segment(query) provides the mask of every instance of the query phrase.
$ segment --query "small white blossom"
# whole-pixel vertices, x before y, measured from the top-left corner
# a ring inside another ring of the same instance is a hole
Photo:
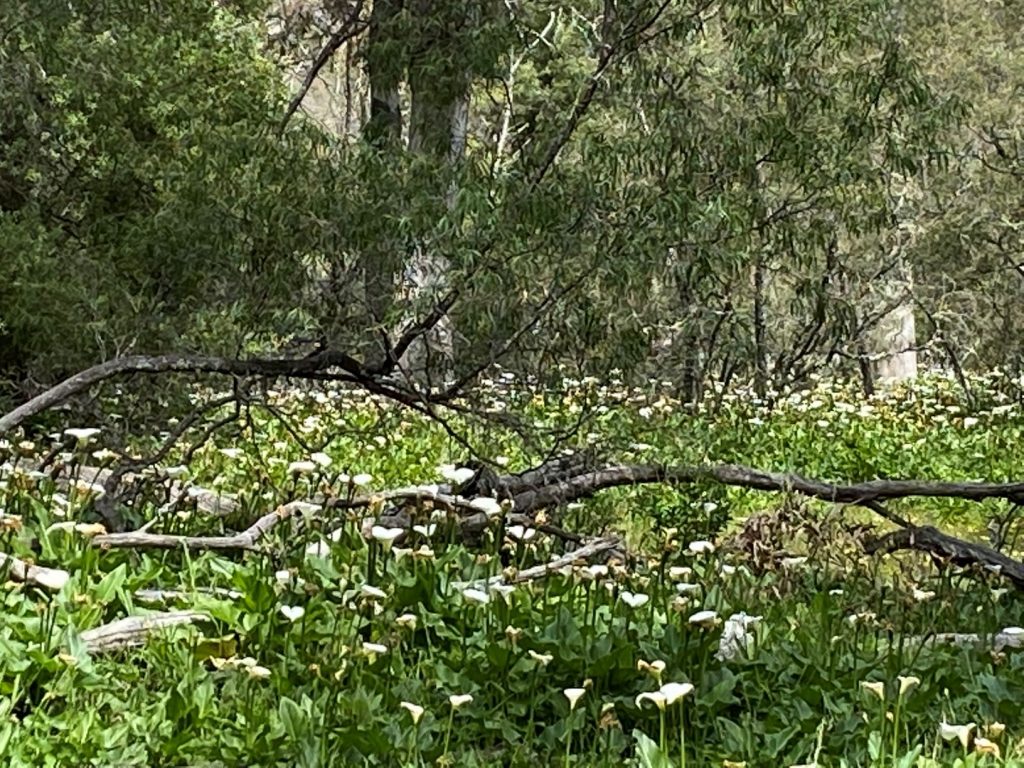
[[[631,608],[639,608],[646,604],[650,599],[648,595],[643,593],[635,593],[628,591],[623,591],[621,594],[621,598],[625,604]]]
[[[296,606],[282,605],[279,610],[289,621],[294,622],[303,617],[305,613],[303,606]]]

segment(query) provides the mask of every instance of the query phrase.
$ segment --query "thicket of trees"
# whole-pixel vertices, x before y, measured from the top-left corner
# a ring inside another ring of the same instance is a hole
[[[697,396],[710,380],[753,379],[761,388],[799,380],[822,367],[871,378],[891,370],[895,353],[919,350],[940,365],[1020,368],[1022,357],[1019,112],[1021,12],[1013,3],[834,2],[662,1],[504,2],[177,0],[164,2],[16,0],[0,7],[0,380],[8,394],[33,390],[81,367],[128,352],[276,353],[297,337],[347,352],[372,367],[392,355],[401,331],[419,320],[427,330],[402,352],[399,369],[421,384],[467,380],[493,362],[542,377],[622,371],[675,380],[684,394]]]

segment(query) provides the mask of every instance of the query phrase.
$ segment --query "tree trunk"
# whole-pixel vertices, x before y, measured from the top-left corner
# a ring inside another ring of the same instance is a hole
[[[882,302],[896,303],[895,308],[882,317],[869,336],[873,362],[872,371],[874,380],[880,383],[892,383],[917,378],[916,328],[913,304],[909,299],[913,289],[908,277],[888,279],[882,288]],[[908,296],[906,300],[900,302],[900,296]]]
[[[409,150],[425,158],[428,167],[451,168],[461,161],[465,151],[469,114],[469,75],[459,57],[458,31],[477,23],[471,6],[440,8],[426,0],[416,0],[417,15],[425,19],[428,42],[409,62],[409,81],[411,104],[409,126]],[[402,289],[411,311],[407,321],[413,321],[439,302],[448,289],[450,265],[446,257],[433,248],[431,243],[422,240],[416,243],[405,266]],[[446,314],[429,332],[417,338],[400,361],[401,367],[418,381],[428,385],[438,385],[451,374],[454,363],[454,331],[450,317]],[[453,182],[449,181],[435,191],[449,210],[454,203],[456,189]]]

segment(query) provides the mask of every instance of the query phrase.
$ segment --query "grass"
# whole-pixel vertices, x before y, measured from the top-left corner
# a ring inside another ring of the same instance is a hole
[[[477,588],[480,579],[550,559],[562,546],[540,535],[515,539],[494,528],[480,549],[457,544],[447,518],[422,511],[421,528],[402,549],[366,535],[356,516],[273,531],[260,554],[101,551],[65,522],[88,518],[89,494],[61,492],[26,466],[50,445],[13,442],[1,446],[0,550],[72,572],[63,590],[50,594],[8,580],[0,596],[0,753],[14,766],[282,765],[865,766],[1024,765],[1024,655],[920,642],[930,632],[990,633],[1020,623],[1022,600],[993,574],[940,570],[918,554],[869,559],[859,552],[865,515],[796,499],[710,486],[618,490],[559,513],[565,526],[625,532],[636,561],[584,564],[505,592]],[[741,392],[687,411],[663,392],[580,381],[565,399],[499,379],[489,397],[544,427],[570,422],[580,409],[602,407],[579,445],[598,444],[623,461],[732,461],[838,480],[888,477],[1019,479],[1016,451],[1024,424],[1018,383],[996,374],[975,380],[971,407],[947,381],[932,378],[867,402],[837,385],[782,396],[772,409]],[[255,411],[233,436],[197,451],[188,467],[169,471],[240,497],[239,520],[219,520],[183,510],[160,519],[158,530],[202,534],[250,521],[279,504],[320,491],[349,494],[355,478],[369,490],[437,480],[437,466],[465,456],[443,429],[363,394],[293,392],[274,395],[275,412],[288,413],[289,427],[269,411]],[[168,632],[141,648],[110,654],[87,654],[79,632],[129,614],[174,607],[206,611],[213,621]],[[928,500],[898,504],[901,513],[974,534],[1001,505]],[[512,434],[467,430],[475,444],[519,469],[537,461]],[[727,618],[741,612],[760,617],[732,661],[717,658]],[[100,434],[76,446],[69,463],[109,461]],[[144,588],[176,591],[164,604],[145,603],[136,593]],[[151,517],[159,500],[137,512]],[[713,549],[690,542],[714,539]]]

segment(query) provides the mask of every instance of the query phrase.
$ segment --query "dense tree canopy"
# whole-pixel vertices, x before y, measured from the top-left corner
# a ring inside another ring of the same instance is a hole
[[[431,375],[461,382],[496,361],[529,373],[658,370],[692,397],[710,380],[754,377],[759,387],[799,380],[823,366],[855,373],[895,350],[876,332],[893,312],[913,305],[919,347],[941,364],[1014,363],[1017,285],[1014,110],[1016,28],[1010,10],[868,0],[849,3],[652,2],[419,5],[413,1],[261,4],[176,0],[155,10],[121,2],[13,3],[3,9],[4,153],[0,166],[1,368],[9,386],[21,386],[126,352],[269,350],[294,337],[316,339],[370,361],[386,357],[401,328],[445,305],[425,347],[446,347]],[[291,71],[314,75],[290,114]],[[967,55],[946,55],[973,36],[984,42]],[[986,342],[974,343],[980,328],[1000,331]]]

